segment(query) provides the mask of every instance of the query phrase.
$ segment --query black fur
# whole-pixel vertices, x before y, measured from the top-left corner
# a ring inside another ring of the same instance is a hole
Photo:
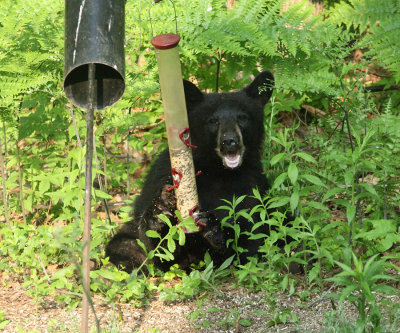
[[[166,270],[174,263],[178,263],[185,268],[191,263],[203,259],[205,252],[209,251],[215,263],[220,263],[230,255],[231,251],[226,248],[226,239],[230,236],[228,228],[221,230],[220,222],[226,215],[226,211],[215,209],[225,203],[221,199],[232,200],[233,196],[252,195],[252,188],[258,188],[261,193],[265,193],[269,186],[262,169],[260,156],[264,132],[264,115],[263,110],[272,93],[273,75],[267,71],[259,74],[249,86],[238,92],[204,94],[188,81],[184,81],[184,85],[192,144],[198,147],[192,150],[196,172],[201,171],[200,175],[196,178],[200,209],[203,213],[202,217],[207,226],[201,233],[187,234],[186,242],[183,247],[178,247],[174,254],[174,262],[162,262],[155,257],[153,261],[157,267]],[[149,239],[144,233],[150,229],[165,235],[168,227],[156,217],[161,213],[169,215],[172,220],[175,208],[175,197],[165,189],[172,185],[171,172],[168,148],[159,155],[149,172],[141,194],[135,202],[132,220],[124,224],[106,247],[106,253],[114,264],[124,266],[128,272],[142,263],[145,258],[143,250],[138,246],[136,239],[140,239],[148,250],[154,249],[158,240]],[[241,257],[256,255],[260,243],[244,236],[239,239],[239,245],[249,251]],[[251,208],[259,202],[248,196],[237,209]],[[252,224],[241,217],[238,221],[242,230],[250,231]]]

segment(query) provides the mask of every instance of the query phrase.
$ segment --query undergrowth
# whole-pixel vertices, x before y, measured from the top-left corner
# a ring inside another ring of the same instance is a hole
[[[400,227],[399,214],[400,117],[398,84],[400,77],[398,30],[400,10],[399,2],[394,0],[379,2],[370,0],[324,1],[327,10],[321,15],[313,15],[313,7],[303,1],[282,12],[283,0],[238,1],[228,10],[225,1],[211,0],[195,1],[189,7],[184,0],[175,0],[178,16],[178,29],[182,38],[180,54],[185,78],[194,77],[200,87],[212,91],[241,88],[259,68],[274,70],[277,90],[265,110],[266,135],[262,162],[272,186],[268,194],[253,193],[260,203],[249,211],[236,211],[239,197],[221,206],[233,221],[239,214],[254,223],[253,231],[262,224],[268,227],[269,235],[248,235],[265,239],[259,257],[240,264],[237,240],[242,232],[239,225],[224,222],[224,228],[232,228],[234,237],[229,243],[236,253],[218,268],[207,255],[199,266],[187,273],[174,266],[165,275],[148,265],[146,270],[138,269],[129,274],[112,267],[104,256],[104,245],[117,225],[110,219],[128,220],[132,195],[141,187],[146,164],[167,144],[161,139],[165,134],[154,53],[150,46],[151,29],[148,17],[148,2],[132,0],[126,6],[127,91],[120,103],[96,114],[96,141],[93,205],[99,215],[92,220],[91,257],[98,266],[91,273],[91,287],[94,296],[109,304],[130,303],[142,307],[158,294],[166,302],[189,299],[198,301],[198,309],[191,318],[194,325],[230,328],[237,324],[249,328],[252,324],[233,309],[221,323],[205,322],[207,310],[203,295],[219,294],[223,284],[265,294],[265,301],[271,304],[268,327],[298,320],[293,312],[274,303],[274,295],[283,292],[307,301],[311,293],[323,294],[327,289],[335,307],[326,317],[326,332],[394,332],[398,330],[399,305],[385,301],[385,295],[398,295]],[[85,112],[69,105],[62,91],[63,7],[59,2],[6,0],[0,3],[0,104],[2,161],[2,200],[0,235],[0,270],[3,277],[17,277],[27,291],[40,303],[44,296],[52,295],[59,303],[72,308],[79,306],[82,293],[80,274],[85,142]],[[147,258],[157,255],[168,261],[172,258],[176,242],[185,243],[184,234],[172,225],[170,232]],[[165,1],[151,9],[156,32],[174,32],[175,24],[171,19],[172,8]],[[109,216],[100,213],[106,200],[124,204]],[[342,306],[347,302],[353,303],[358,313],[355,320],[346,319]],[[8,318],[0,312],[0,329],[8,325]],[[285,216],[291,215],[294,221],[285,225]],[[292,274],[294,268],[302,270],[302,274]]]

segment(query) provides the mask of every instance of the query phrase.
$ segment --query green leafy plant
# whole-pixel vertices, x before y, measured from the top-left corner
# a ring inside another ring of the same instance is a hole
[[[226,199],[222,200],[228,204],[227,206],[221,206],[217,209],[226,210],[228,214],[222,219],[221,224],[222,228],[232,229],[233,233],[233,238],[227,239],[227,246],[231,245],[236,254],[236,262],[240,263],[240,259],[239,255],[245,251],[245,249],[241,248],[238,243],[239,243],[239,238],[242,232],[239,224],[237,220],[241,217],[246,219],[252,222],[252,218],[251,217],[246,210],[237,210],[237,206],[244,200],[246,196],[244,195],[237,198],[234,196],[231,202]]]
[[[292,312],[285,309],[281,309],[273,313],[273,319],[267,322],[267,327],[270,327],[277,326],[280,324],[284,324],[288,322],[289,321],[296,322],[298,321],[298,317]]]
[[[211,290],[218,293],[219,292],[216,288],[217,279],[221,279],[229,275],[230,271],[228,268],[231,264],[234,258],[233,256],[225,260],[219,267],[215,268],[213,262],[207,252],[205,259],[206,268],[202,271],[194,270],[188,275],[184,275],[182,278],[182,283],[175,284],[173,288],[169,289],[162,288],[161,299],[170,301],[178,299],[190,298],[206,290]]]
[[[5,318],[5,315],[3,311],[1,312],[0,313],[0,329],[2,329],[6,327],[10,321],[10,320]]]
[[[346,300],[354,304],[358,310],[357,329],[358,332],[371,331],[376,332],[380,331],[382,314],[377,303],[375,293],[381,293],[385,295],[392,295],[398,293],[397,289],[386,284],[378,283],[383,281],[396,280],[385,273],[385,258],[378,259],[378,255],[375,255],[368,259],[365,263],[357,258],[354,252],[352,255],[353,267],[347,265],[343,263],[336,261],[336,263],[343,271],[328,279],[334,282],[338,285],[344,287],[340,295],[331,295],[331,297],[337,298],[341,304]]]

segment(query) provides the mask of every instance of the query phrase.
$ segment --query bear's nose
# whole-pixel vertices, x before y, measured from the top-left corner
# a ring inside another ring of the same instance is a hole
[[[221,144],[226,149],[233,149],[237,148],[238,144],[238,142],[234,136],[227,136],[225,137],[224,137]]]

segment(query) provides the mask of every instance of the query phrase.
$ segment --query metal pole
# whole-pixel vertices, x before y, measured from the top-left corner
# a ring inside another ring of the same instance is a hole
[[[82,280],[83,289],[82,312],[81,332],[86,333],[88,332],[88,317],[90,302],[89,304],[90,282],[90,241],[91,219],[91,209],[92,187],[92,168],[93,146],[93,123],[94,113],[95,85],[95,64],[91,63],[90,62],[88,72],[88,106],[87,117],[86,158],[85,183],[84,221],[83,240],[84,247],[83,248],[83,256],[82,260],[83,264],[83,273]]]

